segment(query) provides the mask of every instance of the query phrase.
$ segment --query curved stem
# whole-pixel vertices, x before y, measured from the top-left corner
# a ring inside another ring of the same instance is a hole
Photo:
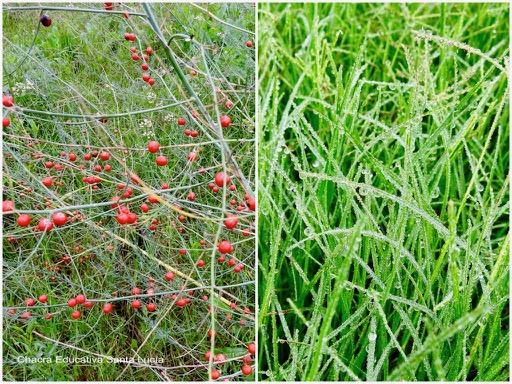
[[[59,113],[51,111],[45,111],[35,110],[24,108],[14,107],[15,110],[25,113],[30,113],[44,115],[57,116],[61,117],[82,118],[89,118],[97,120],[98,119],[105,118],[122,117],[143,114],[150,112],[157,111],[168,108],[176,106],[190,102],[193,99],[188,99],[183,101],[175,103],[153,108],[148,109],[115,114],[95,115],[83,115],[63,113]]]
[[[142,5],[147,14],[148,20],[159,39],[164,46],[168,58],[173,68],[189,94],[192,96],[198,108],[211,126],[217,133],[220,128],[219,122],[215,123],[211,118],[206,109],[186,78],[181,68],[177,62],[170,47],[166,41],[153,13],[149,4],[147,3],[142,3]],[[219,144],[226,157],[232,165],[240,181],[244,188],[250,195],[254,196],[254,193],[248,181],[244,176],[240,169],[229,148],[225,142],[221,141]],[[182,34],[177,34],[170,37],[172,38],[169,41],[177,37],[185,37],[190,40],[190,36]],[[199,45],[202,53],[204,58],[204,52],[201,45]],[[193,42],[198,43],[193,40]]]

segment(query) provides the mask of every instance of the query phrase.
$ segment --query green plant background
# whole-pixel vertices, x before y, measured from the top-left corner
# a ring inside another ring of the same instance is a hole
[[[63,7],[67,10],[46,10],[54,22],[48,29],[39,24],[40,9],[8,9],[41,4],[3,3],[3,91],[15,96],[15,108],[2,110],[12,123],[3,130],[3,199],[15,201],[16,209],[31,211],[32,223],[27,229],[16,226],[16,215],[3,217],[3,379],[7,381],[115,381],[207,380],[219,364],[210,365],[203,355],[213,346],[207,333],[214,322],[218,333],[213,350],[230,359],[221,367],[222,377],[247,378],[241,374],[241,357],[247,353],[247,345],[255,341],[254,212],[239,212],[229,203],[230,199],[241,205],[247,192],[237,178],[231,178],[238,189],[214,194],[208,186],[225,165],[232,171],[229,161],[221,156],[217,140],[209,141],[205,133],[214,131],[201,113],[196,121],[190,115],[197,108],[168,61],[163,44],[156,37],[145,17],[106,12],[103,3],[53,3],[47,7]],[[209,75],[198,46],[179,38],[170,45],[188,81],[205,106],[208,114],[217,122],[217,112],[230,115],[233,123],[222,135],[254,190],[255,49],[246,47],[246,41],[254,39],[255,6],[247,3],[202,4],[203,9],[184,3],[151,3],[151,8],[166,38],[175,33],[192,34],[205,49]],[[76,364],[18,363],[17,357],[90,357],[96,354],[118,358],[132,358],[136,352],[142,359],[162,357],[165,370],[108,363]],[[178,213],[161,204],[152,204],[148,214],[138,208],[148,195],[130,180],[128,172],[133,172],[169,203],[182,206],[185,211],[206,219],[178,221]],[[51,203],[47,209],[63,209],[71,217],[73,209],[85,217],[44,235],[33,231],[38,219],[49,216],[44,202]],[[123,185],[133,188],[131,211],[138,214],[138,227],[120,226],[108,200],[123,193]],[[239,274],[225,263],[218,263],[213,246],[217,238],[230,240],[236,249],[230,256],[246,266]],[[133,45],[141,55],[150,45],[155,53],[148,60],[156,84],[152,87],[142,81],[141,61],[133,62],[129,49]],[[84,162],[83,155],[93,150],[110,151],[112,172],[95,173],[91,164],[106,164],[101,161]],[[90,310],[79,307],[83,317],[73,321],[67,300],[83,292],[96,303]],[[139,297],[143,304],[140,310],[131,309],[131,289],[137,285],[144,294],[153,283],[158,297]],[[157,139],[169,162],[164,168],[155,166],[155,155],[147,152],[147,142]],[[180,276],[170,283],[163,278],[167,270],[163,262],[199,283],[199,288]],[[114,3],[114,11],[145,13],[141,3]],[[239,215],[238,230],[228,231],[222,226],[226,211]],[[48,304],[24,309],[25,298],[48,294]],[[192,301],[185,308],[178,308],[165,291],[188,297]],[[102,184],[95,191],[82,181],[84,175],[101,175]],[[212,284],[220,295],[237,304],[236,310],[210,296]],[[61,172],[45,168],[45,161],[64,164]],[[41,178],[52,175],[56,180],[51,188],[43,187]],[[100,310],[105,302],[113,302],[114,310],[108,316]],[[187,154],[192,150],[200,152],[197,162],[187,162]],[[104,125],[89,117],[97,115],[112,115]],[[184,135],[183,128],[200,131],[196,140]],[[137,41],[128,43],[122,35],[127,32],[136,32]],[[155,299],[158,309],[151,314],[144,306]],[[77,162],[70,163],[61,151],[77,154]],[[28,309],[34,314],[29,322],[19,318]],[[180,286],[196,289],[191,296],[181,291]],[[207,306],[218,308],[213,322]],[[191,190],[198,195],[193,203],[186,198]],[[186,127],[177,126],[179,116],[187,119]],[[153,220],[160,220],[155,231],[148,230]],[[215,104],[210,77],[214,83],[217,99]],[[206,262],[202,269],[195,264],[200,258]],[[91,12],[73,11],[68,8],[85,8]],[[224,105],[228,99],[234,103],[231,110]],[[14,307],[17,313],[8,316],[7,310]],[[161,190],[163,182],[170,184],[167,191]],[[50,321],[43,317],[49,312],[54,315]],[[241,229],[248,230],[249,236],[241,235]]]
[[[509,94],[508,82],[509,6],[505,4],[259,4],[259,270],[260,378],[267,380],[337,380],[504,381],[509,379]]]

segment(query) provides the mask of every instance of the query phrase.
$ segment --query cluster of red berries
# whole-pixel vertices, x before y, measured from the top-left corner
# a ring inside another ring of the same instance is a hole
[[[148,65],[149,56],[153,54],[153,50],[150,46],[146,48],[145,53],[139,54],[137,52],[137,48],[133,46],[129,48],[131,53],[131,57],[133,61],[137,61],[142,60],[141,69],[145,71],[149,70],[149,63]],[[142,80],[152,86],[155,84],[155,80],[147,73],[142,73]],[[132,33],[125,33],[124,36],[125,40],[132,42],[136,40],[136,35]]]
[[[251,355],[255,355],[256,351],[256,347],[254,343],[250,343],[247,348],[249,353],[239,358],[243,363],[241,370],[243,375],[247,376],[252,374],[253,370],[252,366],[250,364],[252,360]],[[226,363],[228,359],[225,354],[221,353],[214,355],[211,351],[207,351],[204,355],[207,362],[213,361],[216,365],[222,365]],[[219,379],[221,375],[221,371],[217,369],[213,369],[211,373],[212,379],[215,380]]]

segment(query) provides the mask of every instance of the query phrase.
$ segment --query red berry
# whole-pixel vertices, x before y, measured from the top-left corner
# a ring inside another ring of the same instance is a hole
[[[42,179],[42,183],[47,187],[50,187],[53,183],[53,179],[50,177],[45,177]]]
[[[43,26],[48,27],[50,26],[52,22],[51,18],[47,15],[43,15],[42,17],[41,15],[40,21]]]
[[[107,163],[104,167],[104,169],[106,172],[110,172],[112,169],[112,167],[108,164]]]
[[[132,53],[136,53],[137,52],[137,48],[135,47],[130,47],[129,49]]]
[[[42,303],[46,303],[48,298],[47,295],[43,294],[44,295],[40,295],[38,299],[38,301]]]
[[[150,196],[148,199],[148,201],[152,203],[152,204],[156,204],[160,202],[159,201],[155,196]]]
[[[141,211],[145,213],[147,213],[148,212],[150,208],[148,204],[144,203],[143,202],[140,206]]]
[[[105,10],[110,11],[114,10],[113,9],[113,3],[104,3],[104,6]]]
[[[224,185],[228,186],[231,182],[230,176],[222,172],[218,172],[220,173],[217,173],[214,179],[214,180],[218,187],[223,187]]]
[[[37,303],[36,302],[33,298],[28,298],[25,300],[25,304],[28,306],[33,306]]]
[[[217,380],[221,375],[221,372],[219,370],[215,369],[216,370],[212,370],[211,375],[211,376],[213,380]]]
[[[203,267],[205,264],[204,260],[201,259],[197,261],[197,266],[199,267]]]
[[[249,364],[252,360],[249,354],[246,355],[242,357],[242,361],[246,364]]]
[[[186,306],[187,302],[183,299],[180,299],[176,302],[179,307],[183,307]]]
[[[212,331],[211,328],[208,332],[208,335],[211,339],[212,335],[216,337],[217,335],[217,331],[215,330],[216,331]]]
[[[131,57],[132,57],[132,60],[137,61],[139,60],[139,56],[135,53],[133,53]]]
[[[148,303],[146,307],[149,312],[152,312],[156,310],[156,304],[154,303]]]
[[[252,343],[248,345],[248,352],[253,355],[256,353],[256,345],[253,343]]]
[[[109,314],[112,310],[113,309],[113,305],[110,303],[105,303],[103,307],[103,311],[105,314]]]
[[[128,37],[128,40],[131,41],[135,41],[136,39],[136,35],[132,33],[130,33]]]
[[[71,152],[68,156],[69,161],[73,162],[75,161],[77,157],[76,154],[72,153]]]
[[[225,105],[227,108],[231,108],[233,105],[233,103],[229,100],[227,100],[225,104]]]
[[[72,314],[72,318],[75,319],[77,319],[81,317],[81,312],[79,311],[74,311]]]
[[[243,365],[242,368],[242,373],[247,376],[251,374],[252,372],[252,366],[250,365]]]
[[[231,123],[232,122],[230,117],[228,116],[221,116],[220,118],[221,126],[224,128],[229,127]]]
[[[155,80],[151,78],[148,80],[148,84],[152,86],[153,84],[154,86]]]
[[[134,287],[131,291],[132,295],[140,295],[141,291],[138,287]]]
[[[3,127],[8,127],[10,124],[10,119],[8,117],[4,117],[6,118],[3,118]]]
[[[130,212],[129,214],[128,212],[128,224],[133,224],[137,222],[137,216],[134,212]]]
[[[143,81],[148,82],[150,80],[150,76],[147,74],[145,72],[142,76]]]
[[[45,315],[45,319],[48,320],[52,319],[53,315],[51,314],[52,313]]]
[[[101,160],[105,161],[109,160],[110,156],[110,153],[106,152],[107,151],[102,151],[100,154],[100,156]]]
[[[28,214],[21,214],[17,219],[17,221],[18,225],[22,227],[26,227],[30,224],[31,220],[31,216]]]
[[[12,107],[14,104],[14,99],[13,97],[9,95],[5,95],[4,97],[3,95],[3,106],[8,107]]]
[[[153,51],[151,47],[147,47],[146,49],[146,53],[149,55],[150,55],[154,52]]]
[[[220,353],[215,356],[215,361],[221,365],[225,363],[227,359],[225,354]]]
[[[90,154],[85,154],[84,156],[84,160],[89,161],[92,159],[92,155]]]
[[[174,273],[169,271],[165,275],[165,280],[168,281],[173,281],[175,276]]]
[[[183,126],[186,124],[186,120],[183,118],[179,118],[177,122],[178,122],[178,125]]]
[[[6,212],[13,211],[15,207],[14,202],[10,200],[4,200],[2,203],[2,212]]]
[[[121,213],[117,215],[116,220],[117,220],[119,224],[124,225],[128,223],[129,217],[128,219],[128,214],[125,213]]]
[[[207,351],[204,356],[205,356],[206,361],[209,361],[211,359],[212,355],[211,351]]]
[[[26,320],[28,320],[32,315],[31,313],[27,311],[28,312],[24,312],[21,316],[21,319]]]
[[[93,306],[93,302],[89,301],[87,301],[83,304],[85,308],[91,308]]]
[[[77,294],[76,300],[77,304],[83,304],[86,302],[86,298],[85,295],[81,294],[80,294],[78,296]]]
[[[196,194],[193,192],[189,192],[188,196],[187,197],[188,200],[193,201],[196,199]]]
[[[38,225],[38,229],[41,231],[49,232],[50,231],[53,229],[53,225],[52,221],[46,218],[43,218],[39,220]]]
[[[52,219],[53,223],[58,226],[62,226],[66,224],[67,220],[67,216],[65,213],[61,212],[57,212],[53,214]]]
[[[131,305],[133,309],[137,309],[141,307],[141,301],[136,299],[132,301]]]
[[[77,301],[76,298],[72,298],[68,300],[68,306],[71,307],[71,308],[76,306],[77,305]]]
[[[159,143],[156,141],[150,141],[147,146],[149,152],[154,153],[158,152],[159,148]]]
[[[166,157],[162,155],[156,158],[156,164],[159,166],[164,166],[166,165],[168,161]]]
[[[119,208],[119,204],[117,202],[122,199],[118,196],[114,196],[109,200],[112,202],[111,207],[114,208]]]
[[[252,40],[251,42],[250,40],[246,42],[246,46],[249,48],[251,48],[253,45]]]
[[[254,197],[252,197],[248,199],[247,204],[250,210],[255,211],[256,209],[256,201]]]
[[[238,220],[236,217],[232,216],[224,221],[224,224],[227,229],[233,229],[237,226],[238,222]]]
[[[196,161],[198,158],[198,153],[196,152],[190,152],[187,157],[187,160],[190,162]]]
[[[195,130],[190,132],[190,136],[194,138],[198,136],[198,131]]]
[[[223,254],[229,253],[233,251],[233,248],[230,242],[226,240],[222,240],[217,246],[220,253]]]

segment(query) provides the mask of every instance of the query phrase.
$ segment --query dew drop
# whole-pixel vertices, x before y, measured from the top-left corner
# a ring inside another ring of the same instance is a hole
[[[371,341],[375,341],[377,338],[377,334],[373,333],[370,333],[368,336],[369,340]]]

